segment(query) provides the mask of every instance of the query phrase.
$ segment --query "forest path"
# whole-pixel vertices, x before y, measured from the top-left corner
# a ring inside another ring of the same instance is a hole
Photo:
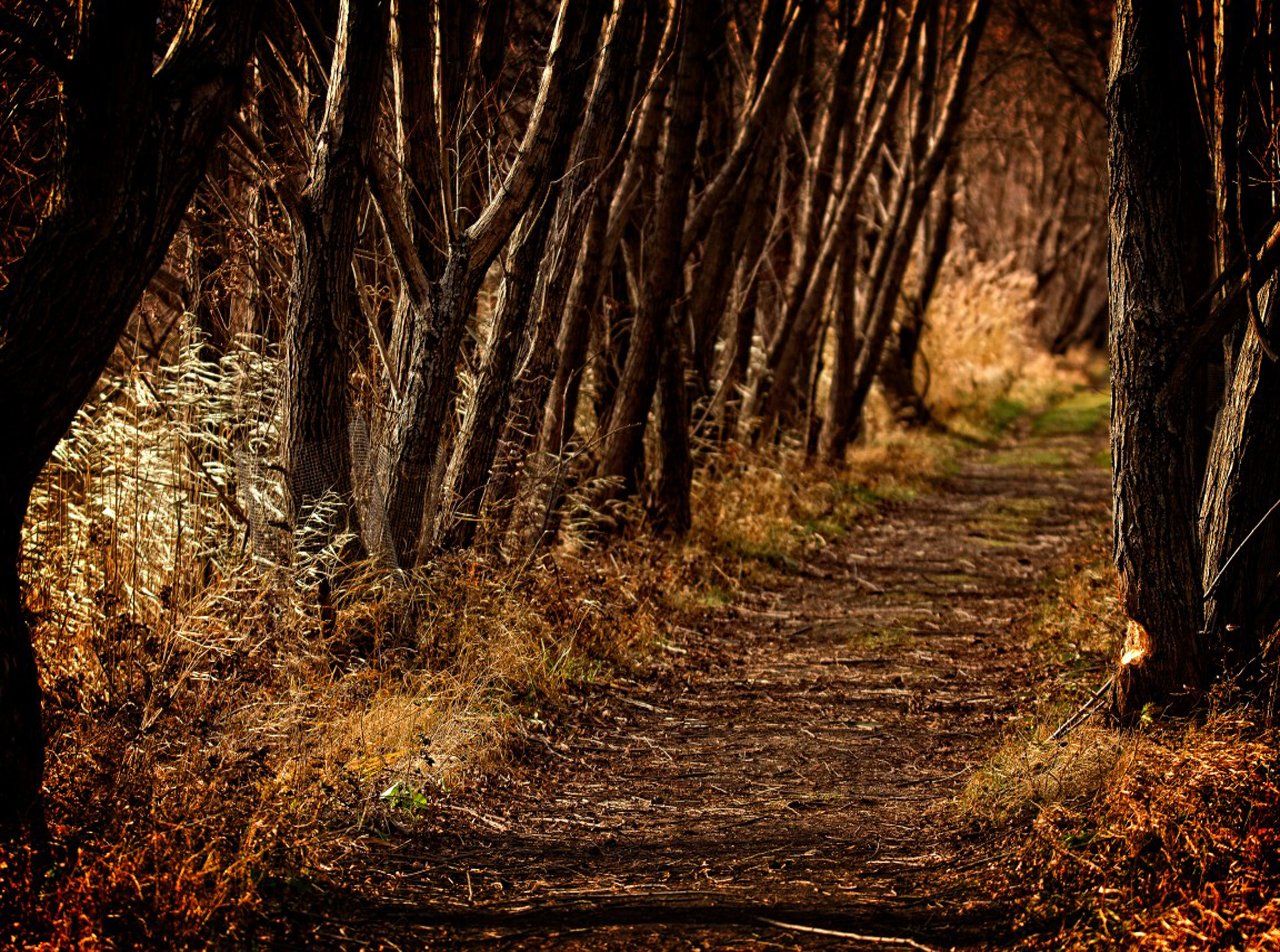
[[[996,449],[968,451],[934,490],[891,505],[764,591],[754,592],[692,632],[642,676],[597,687],[548,748],[486,791],[447,807],[429,831],[367,848],[349,891],[306,914],[313,942],[399,948],[443,947],[677,949],[939,946],[1000,941],[995,919],[933,889],[936,873],[966,865],[940,814],[1035,691],[1034,660],[1016,625],[1066,554],[1104,531],[1109,497],[1103,437],[1088,433],[1025,433]],[[865,942],[814,930],[868,935]]]

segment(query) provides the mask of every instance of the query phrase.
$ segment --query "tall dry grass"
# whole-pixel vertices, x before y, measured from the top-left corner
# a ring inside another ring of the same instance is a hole
[[[929,310],[921,340],[921,357],[917,371],[919,387],[936,418],[980,436],[993,407],[1013,406],[1032,411],[1057,395],[1090,384],[1098,362],[1096,354],[1078,352],[1059,359],[1048,353],[1033,328],[1040,305],[1036,298],[1034,276],[1003,261],[984,261],[961,247],[949,255]]]
[[[203,361],[193,338],[171,365],[133,369],[108,381],[76,420],[34,493],[22,560],[50,727],[48,785],[56,867],[28,905],[7,910],[13,936],[59,948],[82,943],[183,944],[217,932],[236,935],[262,900],[263,875],[302,868],[324,844],[402,813],[402,820],[500,761],[514,738],[557,706],[567,688],[634,657],[657,633],[666,593],[679,588],[681,567],[624,540],[609,560],[566,552],[515,568],[469,556],[407,574],[368,564],[342,566],[341,590],[326,597],[314,579],[333,574],[343,540],[318,550],[286,538],[278,461],[278,359],[258,342],[243,342],[216,364]]]

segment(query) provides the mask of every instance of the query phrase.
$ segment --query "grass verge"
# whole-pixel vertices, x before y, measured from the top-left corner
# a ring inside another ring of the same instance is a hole
[[[1275,731],[1260,725],[1252,712],[1236,708],[1218,708],[1198,722],[1153,725],[1135,733],[1087,723],[1057,741],[1049,736],[1103,678],[1121,625],[1114,576],[1101,546],[1080,556],[1048,585],[1043,600],[1026,615],[1023,631],[1044,665],[1042,699],[1032,719],[1015,729],[969,783],[956,804],[962,821],[994,855],[980,887],[1011,913],[1021,945],[1036,948],[1270,948],[1280,941],[1280,759]]]

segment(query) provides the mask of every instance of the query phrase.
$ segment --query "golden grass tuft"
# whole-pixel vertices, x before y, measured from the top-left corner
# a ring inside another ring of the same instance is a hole
[[[756,567],[782,568],[809,552],[844,536],[854,525],[884,506],[912,498],[946,472],[958,449],[950,438],[930,430],[886,433],[852,448],[843,466],[836,467],[807,463],[801,454],[783,449],[753,452],[734,445],[696,478],[693,503],[694,525],[690,543],[716,559],[726,560],[736,576]]]
[[[1091,802],[1123,772],[1129,761],[1125,740],[1115,732],[1086,724],[1058,741],[1047,738],[1052,728],[1042,727],[1032,739],[1017,738],[1007,741],[969,781],[959,799],[959,806],[969,817],[988,822],[1005,823],[1029,816],[1049,805],[1084,806]]]

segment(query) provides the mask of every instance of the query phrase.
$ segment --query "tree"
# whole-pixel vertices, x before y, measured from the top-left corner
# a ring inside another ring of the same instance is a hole
[[[578,0],[562,0],[534,105],[516,159],[498,187],[497,193],[466,228],[449,222],[449,251],[437,280],[428,273],[419,251],[401,237],[408,234],[401,211],[389,206],[390,189],[379,188],[398,263],[409,294],[408,314],[413,327],[406,347],[405,376],[387,427],[386,511],[396,559],[401,566],[416,565],[424,551],[423,525],[433,474],[446,449],[443,428],[455,395],[456,366],[467,321],[481,280],[509,238],[532,201],[554,172],[553,160],[575,127],[568,117],[580,114],[604,13],[603,6]],[[430,188],[430,183],[415,183],[420,190]]]
[[[35,479],[97,381],[149,280],[158,270],[217,141],[240,100],[247,61],[256,37],[260,6],[247,0],[193,0],[160,65],[153,66],[159,4],[154,0],[100,0],[84,4],[73,60],[52,62],[61,75],[64,144],[49,209],[0,294],[0,395],[8,409],[0,425],[5,454],[0,464],[0,746],[5,760],[0,775],[0,828],[7,836],[40,826],[43,747],[38,680],[20,593],[18,567],[22,525]]]
[[[1153,0],[1122,0],[1117,4],[1111,74],[1107,96],[1110,132],[1110,222],[1112,417],[1115,515],[1114,546],[1128,628],[1116,680],[1115,706],[1122,718],[1136,717],[1148,702],[1185,701],[1205,685],[1209,669],[1200,602],[1201,555],[1195,530],[1201,465],[1197,449],[1205,421],[1205,390],[1199,374],[1173,374],[1194,328],[1188,312],[1208,283],[1208,179],[1202,150],[1190,146],[1201,140],[1179,7]]]
[[[370,158],[383,81],[388,34],[389,0],[342,0],[321,128],[307,183],[298,200],[295,214],[293,264],[285,339],[285,420],[284,455],[294,525],[307,523],[319,502],[330,496],[342,505],[338,515],[347,526],[323,526],[322,538],[334,530],[349,527],[359,536],[353,498],[348,396],[355,321],[361,313],[351,266],[360,206],[356,199]]]
[[[609,418],[598,474],[615,482],[610,494],[634,492],[636,475],[642,467],[644,431],[661,372],[668,381],[665,425],[661,433],[666,485],[659,493],[660,520],[678,533],[687,529],[688,408],[683,376],[687,350],[682,313],[674,306],[683,280],[682,241],[693,173],[693,160],[702,113],[701,94],[704,58],[714,17],[709,4],[687,3],[681,9],[679,66],[671,88],[668,120],[655,201],[654,222],[645,240],[646,270],[640,310],[632,328],[628,354]]]

